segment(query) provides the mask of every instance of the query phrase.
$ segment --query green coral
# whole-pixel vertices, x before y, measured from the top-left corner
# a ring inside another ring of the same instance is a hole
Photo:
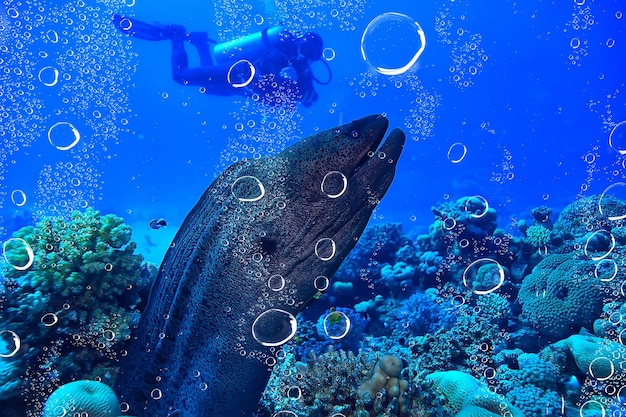
[[[529,243],[535,247],[540,248],[546,246],[550,242],[551,232],[549,229],[541,225],[532,225],[527,228],[526,232],[526,236]]]
[[[137,320],[141,300],[139,291],[149,283],[150,277],[142,256],[135,253],[136,244],[131,241],[131,229],[120,217],[110,214],[101,216],[97,210],[88,209],[83,212],[74,211],[69,219],[54,217],[43,218],[36,226],[29,226],[16,231],[4,246],[5,265],[3,270],[6,301],[2,303],[0,313],[2,328],[11,330],[20,337],[22,346],[29,346],[17,354],[34,374],[46,373],[50,378],[41,379],[63,382],[78,378],[93,378],[112,364],[130,335],[130,325]],[[45,366],[34,366],[43,362]]]
[[[543,259],[524,280],[520,288],[518,299],[522,307],[523,317],[533,324],[540,334],[554,340],[562,339],[576,332],[582,327],[590,328],[595,320],[602,314],[604,292],[610,283],[603,282],[595,277],[594,273],[596,268],[593,262],[574,253],[565,254],[550,254]]]

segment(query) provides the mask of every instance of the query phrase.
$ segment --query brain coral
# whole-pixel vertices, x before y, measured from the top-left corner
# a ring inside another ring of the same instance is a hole
[[[576,332],[582,327],[590,327],[602,312],[604,296],[602,282],[594,276],[595,266],[593,262],[573,253],[567,254],[550,254],[543,259],[524,280],[521,286],[518,297],[522,308],[523,316],[531,322],[540,334],[552,340],[562,339]]]
[[[586,334],[576,334],[554,344],[555,349],[561,346],[566,346],[572,355],[577,366],[582,373],[601,380],[605,380],[622,375],[624,372],[622,357],[626,354],[626,349],[622,344],[609,340]]]
[[[130,334],[129,325],[138,317],[138,306],[141,301],[139,292],[150,281],[142,256],[134,253],[136,245],[131,240],[131,229],[121,218],[114,215],[103,215],[92,208],[82,212],[74,211],[69,219],[46,217],[35,226],[25,227],[13,233],[13,237],[4,243],[4,256],[7,262],[2,271],[5,278],[6,299],[0,306],[0,327],[9,330],[19,338],[21,346],[29,346],[15,355],[25,367],[29,366],[31,377],[49,385],[52,380],[63,382],[79,378],[89,378],[99,375],[96,367],[109,365],[123,347],[122,343]],[[38,377],[41,373],[50,375]]]
[[[558,219],[554,225],[554,231],[565,239],[569,240],[583,236],[588,232],[605,228],[609,225],[611,216],[616,217],[623,215],[626,211],[626,202],[606,194],[601,200],[600,195],[593,195],[576,201],[565,208],[560,214]]]
[[[451,370],[453,371],[440,371],[430,374],[426,377],[426,381],[432,382],[432,387],[446,399],[448,408],[454,415],[471,416],[481,416],[485,417],[494,416],[523,417],[523,415],[519,410],[504,400],[497,394],[490,391],[486,385],[484,385],[474,377],[461,371]]]
[[[121,414],[120,408],[120,404],[113,390],[109,387],[101,382],[86,380],[79,380],[63,385],[53,392],[48,399],[44,407],[43,417],[56,417],[70,415],[96,417],[115,417]]]

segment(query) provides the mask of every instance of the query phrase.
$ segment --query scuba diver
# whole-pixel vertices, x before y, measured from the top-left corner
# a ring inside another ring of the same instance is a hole
[[[262,102],[280,105],[297,100],[307,107],[319,98],[313,83],[328,84],[331,80],[331,73],[327,63],[322,58],[323,42],[320,36],[312,31],[301,35],[296,35],[279,25],[266,28],[262,31],[229,41],[220,43],[210,39],[206,32],[187,32],[183,26],[149,23],[115,14],[112,22],[121,32],[137,38],[155,41],[168,39],[172,41],[172,74],[174,81],[180,84],[200,86],[203,93],[218,95],[257,95]],[[185,42],[191,43],[197,51],[200,59],[200,67],[189,68]],[[321,81],[312,73],[311,64],[316,61],[320,61],[326,66],[329,75],[327,80]]]

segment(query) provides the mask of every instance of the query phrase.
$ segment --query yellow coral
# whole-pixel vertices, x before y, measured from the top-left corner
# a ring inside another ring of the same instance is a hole
[[[399,378],[402,370],[402,360],[398,357],[394,355],[385,355],[379,359],[369,380],[363,382],[359,389],[360,396],[368,392],[372,398],[385,389],[388,398],[397,398],[402,413],[406,411],[406,402],[403,396],[408,387],[408,381]]]

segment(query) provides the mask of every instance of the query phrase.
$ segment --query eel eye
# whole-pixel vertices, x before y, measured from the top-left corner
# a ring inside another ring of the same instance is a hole
[[[266,236],[260,239],[261,247],[262,252],[267,255],[271,255],[272,254],[276,251],[277,247],[276,241]]]
[[[351,133],[351,135],[353,138],[357,138],[359,136],[359,132],[357,130],[353,130]]]

